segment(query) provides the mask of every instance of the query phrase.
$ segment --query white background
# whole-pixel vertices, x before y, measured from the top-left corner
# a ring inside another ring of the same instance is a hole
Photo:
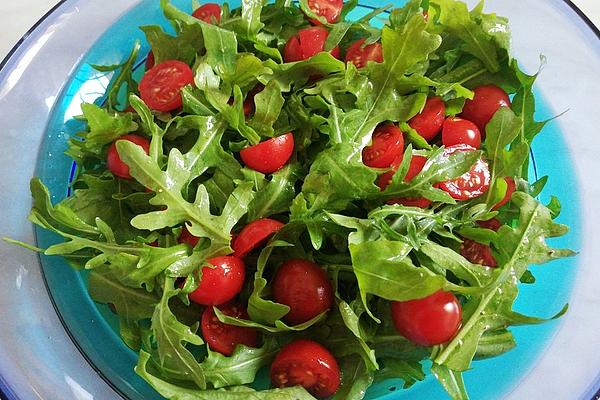
[[[10,50],[32,25],[58,2],[57,0],[0,0],[0,61]],[[600,26],[600,0],[572,0],[595,22],[596,26]],[[104,1],[102,0],[88,0],[91,1]],[[551,1],[559,1],[557,0],[548,0]]]

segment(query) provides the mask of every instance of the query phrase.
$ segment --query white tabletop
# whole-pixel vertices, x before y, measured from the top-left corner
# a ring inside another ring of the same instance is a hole
[[[7,0],[0,0],[0,61],[4,57],[30,27],[38,20],[58,2],[58,0],[19,0],[15,1]],[[600,26],[600,0],[571,0],[583,10],[597,26]],[[88,0],[91,1],[102,1],[100,0]]]

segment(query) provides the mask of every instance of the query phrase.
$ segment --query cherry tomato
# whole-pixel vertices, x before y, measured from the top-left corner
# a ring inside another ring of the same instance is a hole
[[[194,76],[192,71],[188,65],[182,62],[173,60],[160,63],[146,72],[139,85],[140,96],[145,103],[153,110],[163,112],[168,112],[176,109],[182,106],[182,99],[180,91],[183,87],[194,82]]]
[[[426,157],[418,155],[413,155],[406,175],[404,178],[404,182],[409,182],[421,171],[427,160]],[[423,198],[405,197],[407,198],[399,198],[391,199],[386,201],[387,204],[401,204],[405,206],[424,208],[426,208],[431,204],[430,200]],[[390,184],[394,174],[400,165],[393,165],[393,169],[379,176],[377,183],[382,191]]]
[[[289,39],[284,48],[284,60],[287,62],[293,62],[307,59],[323,51],[329,32],[325,27],[318,26],[298,30],[298,34]],[[336,58],[339,58],[339,47],[336,47],[329,52]]]
[[[254,97],[264,89],[264,85],[258,84],[252,90],[248,92],[246,99],[244,100],[243,107],[244,115],[247,116],[255,112],[255,106]]]
[[[286,321],[293,324],[301,324],[315,317],[333,306],[333,290],[330,282],[324,270],[318,265],[309,261],[301,259],[292,259],[281,265],[273,281],[273,296],[276,302],[290,306],[290,311],[285,317]]]
[[[509,202],[512,196],[512,195],[516,190],[516,184],[513,178],[509,177],[504,178],[507,184],[507,188],[506,193],[503,199],[496,204],[491,210],[495,210],[501,207]]]
[[[474,99],[466,101],[462,112],[461,117],[471,121],[477,125],[481,133],[485,136],[485,127],[500,107],[511,107],[510,99],[507,93],[499,87],[494,85],[485,85],[474,88]]]
[[[454,145],[465,144],[477,149],[481,146],[481,135],[479,130],[475,124],[470,121],[456,117],[449,117],[444,121],[442,132],[442,142],[445,147],[449,147]]]
[[[150,51],[147,56],[145,64],[145,66],[146,72],[155,66],[155,57],[152,51]]]
[[[241,258],[245,257],[250,252],[268,239],[272,235],[284,226],[284,224],[275,220],[267,218],[263,218],[252,222],[245,226],[233,242],[232,247],[234,251],[234,255]]]
[[[425,140],[430,141],[440,132],[445,119],[445,102],[439,97],[430,97],[427,101],[422,111],[411,119],[408,123],[410,127],[419,133]]]
[[[184,225],[178,240],[179,243],[185,243],[191,246],[191,247],[195,247],[200,239],[200,238],[195,236],[191,234],[185,225]]]
[[[219,4],[213,3],[206,3],[197,9],[193,12],[192,16],[205,22],[209,24],[213,22],[212,20],[213,16],[217,23],[219,23],[221,18],[221,8]]]
[[[383,62],[383,55],[381,43],[375,43],[362,47],[366,39],[359,39],[350,46],[346,52],[345,61],[347,62],[351,62],[358,68],[362,68],[366,65],[368,61],[373,61],[379,63]]]
[[[502,225],[502,224],[498,219],[494,218],[493,218],[486,221],[477,221],[477,224],[481,227],[487,229],[493,230],[494,231],[498,231]]]
[[[266,174],[275,172],[283,167],[289,161],[294,149],[294,137],[292,133],[287,133],[267,140],[256,145],[251,146],[240,151],[240,156],[244,164],[248,167],[256,171]]]
[[[439,188],[447,192],[452,197],[457,200],[469,200],[480,196],[488,190],[490,185],[490,175],[488,165],[486,161],[480,159],[475,162],[470,171],[455,179],[439,183]],[[455,145],[446,148],[443,153],[448,156],[458,151],[475,151],[476,149],[468,145]]]
[[[202,276],[198,288],[189,294],[189,299],[197,304],[206,305],[219,305],[227,302],[234,298],[241,290],[244,282],[245,274],[245,264],[240,258],[233,256],[220,256],[207,260],[214,268],[208,266],[202,267]]]
[[[343,5],[343,0],[308,0],[308,7],[316,14],[325,18],[328,23],[333,23],[337,21],[341,14],[342,9]],[[315,25],[320,25],[320,22],[311,20]]]
[[[391,301],[391,313],[393,322],[395,327],[399,333],[414,343],[424,346],[431,346],[445,343],[452,339],[457,333],[461,323],[462,315],[462,310],[458,299],[451,293],[440,290],[424,298],[420,299],[401,302]]]
[[[207,307],[203,313],[201,320],[201,325],[202,335],[211,350],[215,351],[227,356],[231,355],[238,344],[243,344],[250,347],[257,347],[258,335],[255,329],[230,325],[220,322],[214,311],[213,307]],[[236,318],[248,320],[249,318],[247,311],[239,305],[232,303],[227,303],[216,307],[225,315]]]
[[[469,239],[463,239],[463,242],[460,247],[460,254],[465,258],[472,263],[487,266],[493,268],[497,267],[497,262],[494,257],[492,253],[490,245],[483,244]]]
[[[385,168],[389,167],[395,162],[400,162],[403,154],[404,146],[404,141],[403,134],[398,127],[392,124],[387,124],[383,125],[379,125],[375,130],[372,137],[372,143],[363,149],[362,154],[363,163],[368,166],[374,168]]]
[[[326,398],[333,395],[338,390],[340,383],[340,372],[338,364],[333,355],[323,346],[313,341],[304,339],[298,339],[283,347],[276,356],[272,364],[270,374],[273,386],[281,388],[300,385],[313,395],[319,398]]]
[[[123,162],[119,156],[116,146],[116,142],[123,140],[129,141],[136,144],[144,149],[145,153],[148,154],[150,146],[150,141],[143,137],[131,134],[132,135],[125,135],[120,137],[111,144],[108,150],[107,157],[107,168],[117,177],[125,179],[130,179],[132,178],[130,174],[128,165]]]

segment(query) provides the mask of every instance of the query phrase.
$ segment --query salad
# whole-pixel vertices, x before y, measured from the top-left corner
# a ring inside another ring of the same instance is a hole
[[[89,271],[89,293],[97,303],[108,305],[118,317],[121,339],[140,356],[135,371],[162,395],[170,399],[362,399],[372,383],[399,377],[407,388],[432,373],[453,399],[469,398],[461,376],[475,360],[501,355],[517,346],[509,327],[547,321],[512,310],[520,285],[536,284],[529,266],[573,255],[573,251],[549,247],[545,239],[565,235],[568,228],[553,221],[560,213],[560,201],[554,196],[547,206],[536,200],[549,177],[529,181],[530,146],[547,121],[535,121],[534,76],[526,74],[511,56],[508,20],[455,0],[410,0],[402,7],[384,6],[358,19],[347,18],[357,7],[357,0],[301,0],[298,5],[287,0],[243,0],[240,8],[194,2],[191,14],[163,0],[160,7],[173,28],[168,32],[158,25],[141,26],[152,51],[141,55],[139,42],[122,64],[94,68],[114,74],[107,92],[94,103],[80,106],[88,129],[69,140],[68,152],[79,168],[71,196],[53,205],[48,189],[36,177],[30,182],[34,203],[29,220],[65,239],[46,249],[14,242],[45,254],[63,256],[73,267]],[[270,379],[256,378],[263,369]]]

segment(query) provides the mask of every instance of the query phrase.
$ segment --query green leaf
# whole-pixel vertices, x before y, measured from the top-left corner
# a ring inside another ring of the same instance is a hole
[[[271,325],[255,322],[251,320],[247,320],[231,317],[224,314],[215,307],[214,309],[215,313],[220,321],[229,325],[252,328],[269,333],[279,333],[295,331],[298,332],[303,331],[324,320],[326,315],[322,313],[301,324],[290,326],[284,323],[278,319],[274,321],[273,325]]]
[[[383,361],[384,368],[381,370],[376,372],[375,376],[377,381],[381,381],[387,379],[402,379],[404,382],[403,388],[406,389],[412,386],[418,381],[422,381],[425,379],[425,375],[420,364],[414,362],[410,362],[393,358],[385,358]]]
[[[367,370],[364,363],[361,359],[355,356],[348,357],[345,357],[341,360],[339,362],[341,374],[341,385],[333,397],[332,400],[361,400],[364,398],[366,390],[370,387],[373,382],[373,373]]]
[[[445,366],[436,364],[434,363],[431,368],[432,372],[453,400],[470,400],[462,377],[462,373],[451,370]]]
[[[262,135],[272,137],[274,133],[273,125],[277,120],[280,114],[285,101],[282,95],[282,91],[277,82],[273,80],[268,83],[262,91],[255,95],[254,99],[255,105],[255,110],[253,118],[249,123],[250,126],[254,128],[256,132]]]
[[[248,211],[248,221],[251,221],[288,211],[295,196],[296,196],[295,185],[300,177],[300,170],[297,164],[291,163],[273,174],[270,181],[266,182],[264,186],[257,192],[254,200],[250,203]]]
[[[179,60],[189,65],[193,65],[200,50],[203,46],[203,38],[202,29],[197,25],[185,24],[180,24],[181,32],[174,37],[164,32],[160,26],[154,25],[139,27],[145,34],[146,38],[152,49],[156,64],[169,60]]]

